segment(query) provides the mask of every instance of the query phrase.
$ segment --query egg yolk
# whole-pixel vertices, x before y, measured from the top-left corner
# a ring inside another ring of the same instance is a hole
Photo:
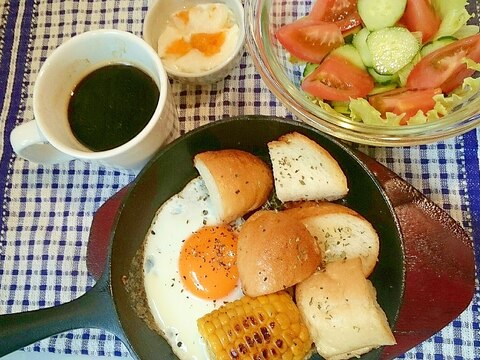
[[[190,38],[190,42],[186,41],[182,38],[171,42],[166,49],[166,53],[172,55],[179,57],[185,55],[193,49],[196,49],[206,56],[212,56],[219,53],[225,41],[226,37],[225,32],[218,32],[216,33],[198,33],[192,34]]]
[[[177,57],[183,56],[189,52],[192,48],[191,44],[187,42],[182,38],[174,41],[170,43],[166,50],[166,53],[172,55],[179,56]]]
[[[229,294],[236,286],[238,277],[238,271],[236,263],[237,244],[237,240],[235,235],[229,227],[225,226],[206,226],[192,234],[184,243],[181,250],[179,260],[179,266],[180,276],[185,288],[198,297],[211,300],[222,298]]]
[[[189,17],[190,13],[189,10],[184,10],[177,12],[175,15],[177,18],[181,20],[184,24],[188,24],[189,22]]]
[[[190,40],[192,47],[200,51],[206,56],[211,56],[216,54],[220,52],[222,46],[223,46],[226,37],[225,32],[221,32],[211,33],[196,33],[191,35],[191,40]]]

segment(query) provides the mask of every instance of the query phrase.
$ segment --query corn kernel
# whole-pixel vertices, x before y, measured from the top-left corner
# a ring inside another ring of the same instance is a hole
[[[301,327],[299,323],[293,322],[291,325],[291,330],[296,334],[300,335],[301,331]]]
[[[217,317],[218,318],[214,318],[211,320],[215,328],[217,328],[221,327],[221,323],[219,318]]]
[[[230,360],[230,358],[229,354],[225,351],[220,351],[222,352],[218,355],[217,356],[217,360]]]
[[[211,349],[213,353],[217,353],[221,351],[223,348],[223,347],[220,341],[217,336],[213,334],[211,337],[211,344],[210,342]]]
[[[222,345],[222,349],[223,348],[229,343],[228,337],[224,329],[222,328],[217,328],[215,332],[215,334],[219,340]]]
[[[223,313],[219,315],[219,318],[218,318],[222,326],[223,326],[229,323],[230,322],[230,318],[227,313]]]
[[[297,339],[294,339],[292,348],[292,352],[297,356],[302,353],[303,349],[301,345],[302,345],[302,343],[300,339],[296,338]]]
[[[204,326],[205,326],[205,331],[207,334],[211,334],[215,331],[215,327],[213,323],[209,321],[207,322],[206,322]]]
[[[287,314],[283,313],[279,313],[276,317],[276,320],[282,329],[289,329],[291,325],[290,321]]]
[[[264,309],[267,315],[268,318],[273,317],[273,316],[276,312],[276,311],[273,305],[269,303],[267,303],[263,305],[263,309]]]
[[[299,338],[305,343],[307,343],[309,341],[310,337],[310,335],[307,328],[302,328],[300,329]]]
[[[294,338],[289,330],[287,330],[282,333],[282,336],[286,344],[289,348],[292,348],[294,345]]]

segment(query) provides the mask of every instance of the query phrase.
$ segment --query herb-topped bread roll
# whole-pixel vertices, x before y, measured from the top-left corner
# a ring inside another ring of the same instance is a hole
[[[296,297],[297,305],[308,328],[319,354],[327,360],[340,360],[359,356],[373,349],[383,345],[392,345],[396,343],[385,314],[377,302],[376,297],[376,291],[371,282],[364,277],[360,259],[356,258],[345,261],[338,261],[327,264],[325,269],[316,273],[296,286]]]
[[[281,212],[261,210],[252,215],[243,225],[239,232],[238,241],[237,264],[240,279],[244,293],[252,297],[276,292],[288,288],[309,277],[317,268],[321,262],[321,254],[313,237],[301,222],[285,213]]]
[[[254,155],[244,151],[233,149],[228,150],[210,151],[197,154],[194,158],[194,165],[203,179],[220,218],[226,223],[228,223],[263,205],[268,198],[273,188],[273,178],[271,170],[261,159]]]
[[[342,205],[328,202],[307,202],[284,211],[298,219],[303,223],[316,240],[319,247],[322,251],[323,258],[325,263],[359,257],[361,260],[364,274],[367,278],[374,269],[378,260],[379,250],[379,238],[377,233],[371,223],[354,210]]]
[[[345,175],[336,160],[323,148],[318,144],[307,137],[297,132],[293,132],[282,136],[276,141],[269,142],[268,145],[270,157],[272,163],[276,193],[279,200],[283,202],[305,200],[335,200],[344,197],[348,192],[347,180]]]

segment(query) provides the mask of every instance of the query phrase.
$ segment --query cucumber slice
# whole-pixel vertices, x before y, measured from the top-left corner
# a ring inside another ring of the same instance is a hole
[[[378,30],[395,25],[402,16],[405,10],[407,0],[358,0],[357,6],[359,14],[365,26],[371,31]]]
[[[382,85],[394,83],[395,85],[398,81],[398,75],[396,74],[380,74],[372,68],[368,68],[367,70],[377,84],[382,84]]]
[[[357,49],[352,45],[350,44],[346,44],[348,45],[343,45],[331,51],[330,55],[336,55],[344,58],[356,66],[361,69],[366,69],[364,64]]]
[[[423,57],[434,51],[451,43],[458,39],[449,36],[448,37],[444,37],[433,41],[428,43],[423,46],[420,52],[421,56]]]
[[[414,35],[405,28],[401,27],[390,27],[371,32],[367,39],[367,44],[373,59],[373,68],[380,74],[393,74],[398,71],[410,62],[420,49],[420,44]]]
[[[303,72],[303,78],[305,78],[313,72],[319,65],[320,64],[310,63],[306,63],[306,65]]]
[[[369,37],[370,31],[366,28],[362,28],[354,37],[352,41],[353,46],[357,49],[363,62],[366,67],[372,67],[373,65],[373,61],[372,56],[366,42],[368,35]]]
[[[392,90],[393,90],[398,86],[394,83],[389,83],[391,84],[384,84],[376,85],[373,89],[368,95],[370,96],[381,93],[386,92]]]

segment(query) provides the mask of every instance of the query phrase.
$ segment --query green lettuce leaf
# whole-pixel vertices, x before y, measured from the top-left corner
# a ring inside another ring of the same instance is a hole
[[[457,39],[461,39],[478,34],[480,30],[479,26],[477,25],[470,24],[462,26],[458,31],[457,31],[452,35]]]
[[[447,96],[443,94],[436,95],[434,98],[435,102],[435,108],[426,113],[429,118],[428,120],[440,118],[436,116],[439,115],[443,116],[449,113],[456,107],[468,101],[478,94],[480,87],[480,78],[470,78],[465,79],[462,86],[453,91],[450,95]]]
[[[464,26],[470,18],[471,16],[466,9],[467,0],[432,0],[431,2],[435,10],[442,20],[440,27],[434,39],[437,39],[446,36],[452,36]]]
[[[307,95],[314,104],[318,105],[321,109],[330,114],[334,116],[338,116],[339,113],[331,106],[320,98],[313,97],[309,95]]]
[[[350,106],[351,116],[352,120],[370,125],[398,126],[404,115],[398,115],[391,113],[386,113],[386,119],[382,118],[381,113],[369,104],[367,100],[363,98],[359,98],[355,99],[350,99]]]

